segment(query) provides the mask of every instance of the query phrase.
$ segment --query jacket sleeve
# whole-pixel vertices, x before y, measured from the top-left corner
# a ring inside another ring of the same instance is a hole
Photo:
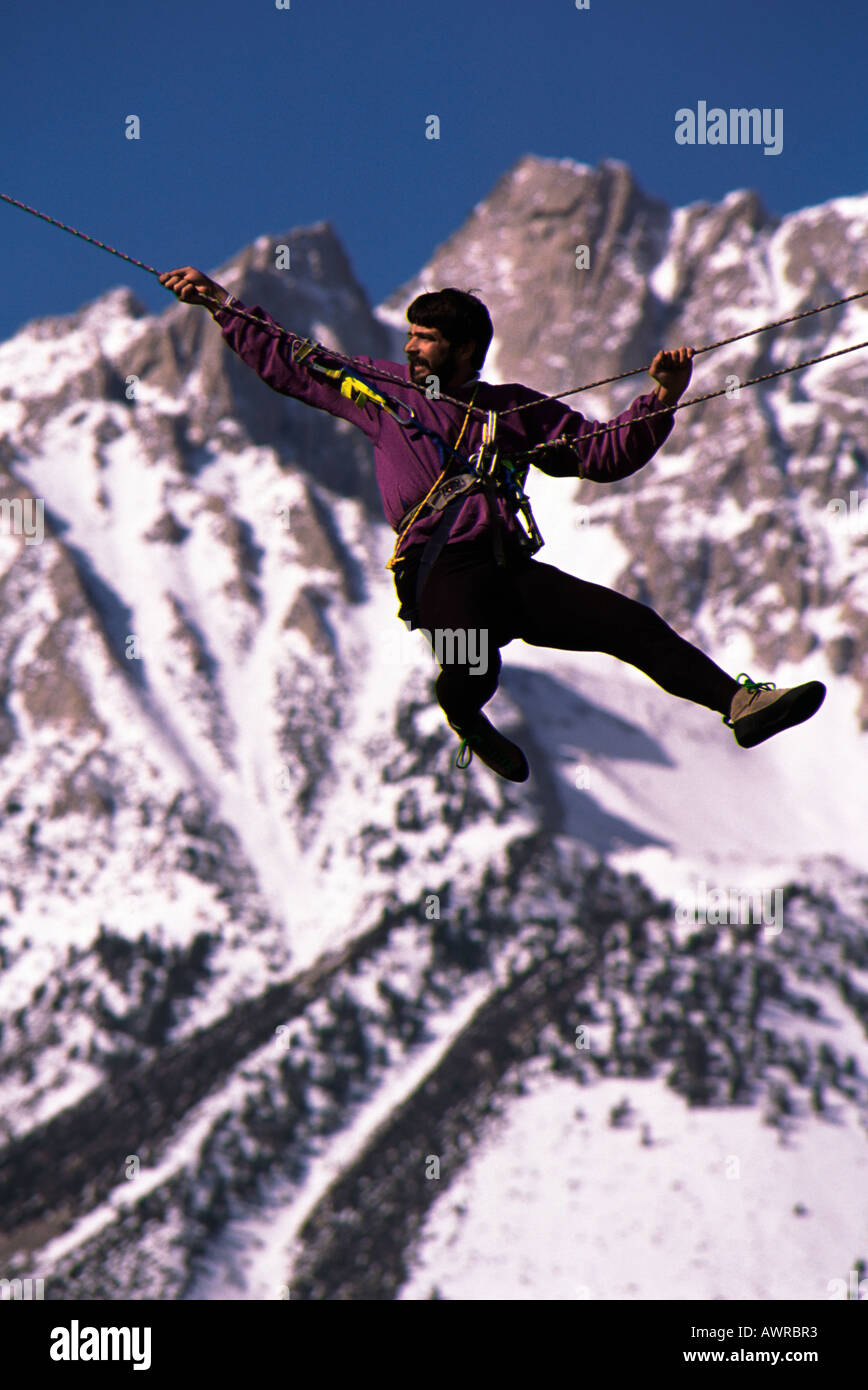
[[[326,349],[316,345],[316,353],[299,362],[293,355],[305,345],[305,339],[284,329],[260,306],[248,306],[230,296],[228,303],[274,325],[275,332],[241,317],[229,307],[211,310],[212,316],[219,325],[225,342],[274,391],[300,400],[316,408],[350,421],[374,441],[379,437],[381,425],[378,409],[370,402],[362,403],[342,395],[338,379],[319,375],[311,365],[315,360],[333,368],[347,366],[330,355]],[[368,359],[361,357],[353,360],[363,375]]]
[[[554,477],[581,477],[597,482],[611,482],[630,476],[644,466],[669,436],[674,422],[673,412],[662,407],[653,391],[636,398],[628,408],[608,422],[593,421],[555,401],[544,402],[537,411],[528,411],[528,442],[535,445],[550,440],[553,447],[536,454],[532,461],[542,471]],[[615,426],[610,432],[586,439],[606,425]],[[572,447],[559,449],[558,444],[567,442]],[[645,417],[661,410],[652,420]]]

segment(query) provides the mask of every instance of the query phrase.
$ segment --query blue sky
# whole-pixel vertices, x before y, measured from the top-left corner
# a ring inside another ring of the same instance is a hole
[[[866,9],[847,0],[735,0],[671,6],[639,0],[592,0],[584,11],[572,0],[448,0],[426,5],[400,0],[293,0],[282,10],[271,0],[153,0],[146,5],[109,4],[107,0],[46,0],[5,10],[0,60],[0,190],[162,269],[189,263],[209,271],[255,237],[326,219],[334,225],[373,304],[416,271],[514,162],[527,153],[596,163],[608,157],[625,161],[646,191],[676,206],[750,186],[776,214],[866,190]],[[71,312],[114,285],[127,283],[153,311],[171,302],[155,278],[0,201],[4,271],[0,339],[37,315]],[[783,110],[783,150],[766,156],[761,145],[677,145],[675,111],[699,104]],[[131,113],[141,120],[141,139],[125,138],[125,120]],[[426,116],[440,117],[440,140],[425,139]]]

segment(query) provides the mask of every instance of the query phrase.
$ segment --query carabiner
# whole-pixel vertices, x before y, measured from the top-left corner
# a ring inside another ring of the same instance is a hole
[[[406,402],[402,401],[397,398],[384,398],[386,403],[381,407],[402,427],[407,427],[411,422],[415,423],[416,419],[411,406]],[[408,418],[402,421],[397,414],[390,407],[391,405],[404,407],[408,412]]]

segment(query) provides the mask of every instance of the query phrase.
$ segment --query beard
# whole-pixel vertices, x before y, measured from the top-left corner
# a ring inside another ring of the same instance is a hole
[[[447,384],[452,380],[458,368],[454,350],[451,346],[442,361],[435,367],[419,359],[416,363],[409,363],[412,380],[423,380],[430,375],[439,378],[439,388],[443,390],[447,389]]]

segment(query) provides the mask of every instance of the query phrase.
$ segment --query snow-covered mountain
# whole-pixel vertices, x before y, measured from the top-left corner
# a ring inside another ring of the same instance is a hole
[[[227,349],[206,311],[174,303],[154,318],[122,287],[67,318],[36,320],[0,347],[0,1126],[0,1278],[43,1277],[46,1298],[774,1298],[827,1299],[868,1256],[868,907],[866,735],[868,719],[868,472],[859,404],[868,367],[858,352],[680,412],[670,441],[636,477],[605,489],[531,473],[529,488],[549,563],[641,598],[727,669],[784,684],[819,677],[830,691],[816,719],[748,753],[713,714],[673,698],[613,659],[510,645],[490,715],[528,751],[532,779],[521,787],[452,763],[458,745],[434,700],[431,653],[399,623],[370,449],[360,431],[271,391]],[[475,287],[492,310],[496,337],[483,375],[554,392],[643,365],[660,346],[701,345],[859,290],[868,194],[774,220],[749,192],[674,211],[646,196],[625,167],[524,158],[412,281],[373,310],[328,223],[259,239],[212,274],[247,303],[343,352],[400,358],[404,306],[421,287]],[[690,394],[701,394],[868,338],[863,300],[697,357]],[[650,386],[641,376],[567,400],[602,420]],[[20,523],[44,509],[44,538]],[[291,270],[275,268],[280,245],[291,247]]]

